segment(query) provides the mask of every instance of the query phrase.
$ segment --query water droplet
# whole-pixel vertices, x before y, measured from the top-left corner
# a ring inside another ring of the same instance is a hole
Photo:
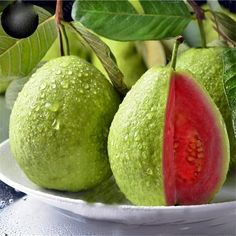
[[[89,89],[89,85],[87,84],[85,84],[84,88],[87,89]]]
[[[70,64],[71,63],[65,61],[60,65],[65,68],[69,66]]]
[[[150,120],[153,118],[151,113],[148,113],[147,115],[147,119]]]
[[[56,119],[55,118],[52,124],[53,129],[58,130],[60,129],[60,121]]]
[[[6,202],[4,201],[0,201],[0,209],[2,209],[6,206]]]
[[[59,111],[58,110],[60,106],[61,105],[57,102],[50,104],[52,103],[47,102],[45,105],[46,108],[53,112]]]
[[[9,204],[11,204],[15,201],[13,199],[9,199]]]
[[[45,94],[43,92],[40,97],[43,98],[45,98]]]
[[[148,168],[146,171],[148,175],[152,175],[153,173],[152,169]]]
[[[60,75],[61,74],[61,70],[57,70],[55,73],[56,75]]]
[[[72,70],[68,71],[68,75],[72,75],[74,73],[71,71]]]
[[[46,87],[46,83],[43,83],[40,88],[42,90],[44,90]]]
[[[66,81],[62,81],[61,84],[64,89],[67,89],[69,86],[68,82]]]
[[[51,105],[48,101],[45,105],[46,108],[49,108]]]

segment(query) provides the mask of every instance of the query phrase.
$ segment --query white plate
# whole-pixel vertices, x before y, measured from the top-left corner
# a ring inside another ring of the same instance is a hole
[[[104,192],[109,192],[109,187],[113,187],[110,191],[111,195],[118,191],[114,183],[111,184],[112,180],[106,185],[89,192],[77,193],[71,193],[55,191],[52,191],[40,188],[29,181],[20,169],[11,154],[8,141],[4,141],[0,146],[0,179],[9,185],[39,200],[62,210],[63,213],[75,217],[78,215],[97,220],[104,220],[129,224],[138,224],[155,225],[164,224],[187,225],[192,224],[196,225],[201,224],[201,227],[214,227],[223,225],[224,226],[231,224],[231,227],[234,226],[236,219],[236,190],[234,186],[225,186],[217,196],[214,203],[204,205],[186,206],[156,207],[141,207],[130,205],[124,198],[123,203],[117,204],[105,204],[101,202],[107,200],[116,201],[109,198],[102,198]],[[89,196],[90,200],[96,199],[100,202],[93,203],[82,200],[83,199]],[[122,198],[119,198],[119,202],[121,202]],[[95,196],[91,197],[92,193]],[[101,189],[102,194],[99,193]]]

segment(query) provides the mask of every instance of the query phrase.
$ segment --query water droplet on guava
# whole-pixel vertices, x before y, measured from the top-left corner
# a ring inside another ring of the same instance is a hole
[[[62,81],[61,84],[64,89],[67,89],[69,86],[68,82],[66,81]]]
[[[152,169],[150,168],[149,167],[146,171],[148,175],[152,175],[153,173]]]
[[[44,90],[46,87],[46,83],[43,83],[40,88],[42,90]]]
[[[84,87],[85,89],[89,89],[89,85],[87,84],[85,84]]]
[[[60,104],[57,102],[51,103],[47,102],[45,105],[46,108],[53,112],[57,112],[59,110]]]
[[[60,121],[58,119],[54,119],[54,120],[52,124],[53,129],[58,130],[60,129]]]

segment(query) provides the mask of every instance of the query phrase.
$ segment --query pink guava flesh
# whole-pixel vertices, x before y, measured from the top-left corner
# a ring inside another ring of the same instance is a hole
[[[163,164],[164,186],[167,205],[180,205],[201,204],[209,202],[220,181],[222,169],[223,159],[222,137],[216,122],[216,114],[212,111],[212,106],[205,94],[196,82],[191,79],[186,75],[173,73],[171,79],[166,114],[164,131]]]

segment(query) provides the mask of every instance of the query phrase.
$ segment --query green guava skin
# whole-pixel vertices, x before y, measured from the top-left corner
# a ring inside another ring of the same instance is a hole
[[[130,201],[135,205],[148,206],[167,205],[164,188],[163,165],[163,152],[164,130],[167,100],[169,92],[171,68],[165,67],[158,67],[148,70],[132,88],[127,94],[120,106],[112,122],[108,138],[108,151],[111,168],[116,181],[121,190]],[[224,165],[219,173],[221,176],[218,184],[210,195],[209,201],[213,198],[223,184],[227,173],[229,161],[229,144],[226,130],[223,119],[219,111],[205,90],[201,90],[207,100],[210,107],[216,118],[216,123],[219,128],[220,135],[223,137],[224,142],[222,145],[225,160]]]
[[[164,194],[162,176],[162,157],[163,135],[163,131],[165,116],[165,112],[168,94],[170,77],[170,70],[152,68],[146,72],[127,94],[113,120],[110,130],[108,140],[108,147],[109,159],[112,171],[117,183],[121,190],[131,202],[137,205],[166,205]]]
[[[234,136],[233,128],[232,124],[231,115],[228,104],[227,99],[225,95],[223,81],[223,61],[221,55],[224,49],[215,47],[217,48],[196,48],[190,49],[183,53],[177,60],[177,68],[187,71],[194,75],[193,78],[197,80],[208,92],[219,109],[223,117],[226,124],[228,134],[230,142],[230,150],[231,156],[230,171],[236,168],[236,139]]]
[[[107,141],[108,131],[113,117],[119,106],[120,100],[118,95],[110,83],[105,78],[95,67],[84,60],[74,56],[65,56],[50,61],[36,71],[25,85],[23,89],[20,93],[14,105],[10,120],[10,144],[13,155],[22,169],[31,181],[42,187],[52,189],[70,191],[78,191],[88,189],[98,184],[111,175],[107,153]]]
[[[142,56],[138,53],[134,42],[121,42],[108,39],[104,38],[101,38],[109,47],[114,55],[115,56],[118,67],[124,75],[124,82],[129,89],[133,86],[140,77],[146,72],[147,68],[143,61]],[[95,54],[92,54],[92,64],[98,68],[102,73],[108,77],[108,76],[104,68],[99,60]]]

